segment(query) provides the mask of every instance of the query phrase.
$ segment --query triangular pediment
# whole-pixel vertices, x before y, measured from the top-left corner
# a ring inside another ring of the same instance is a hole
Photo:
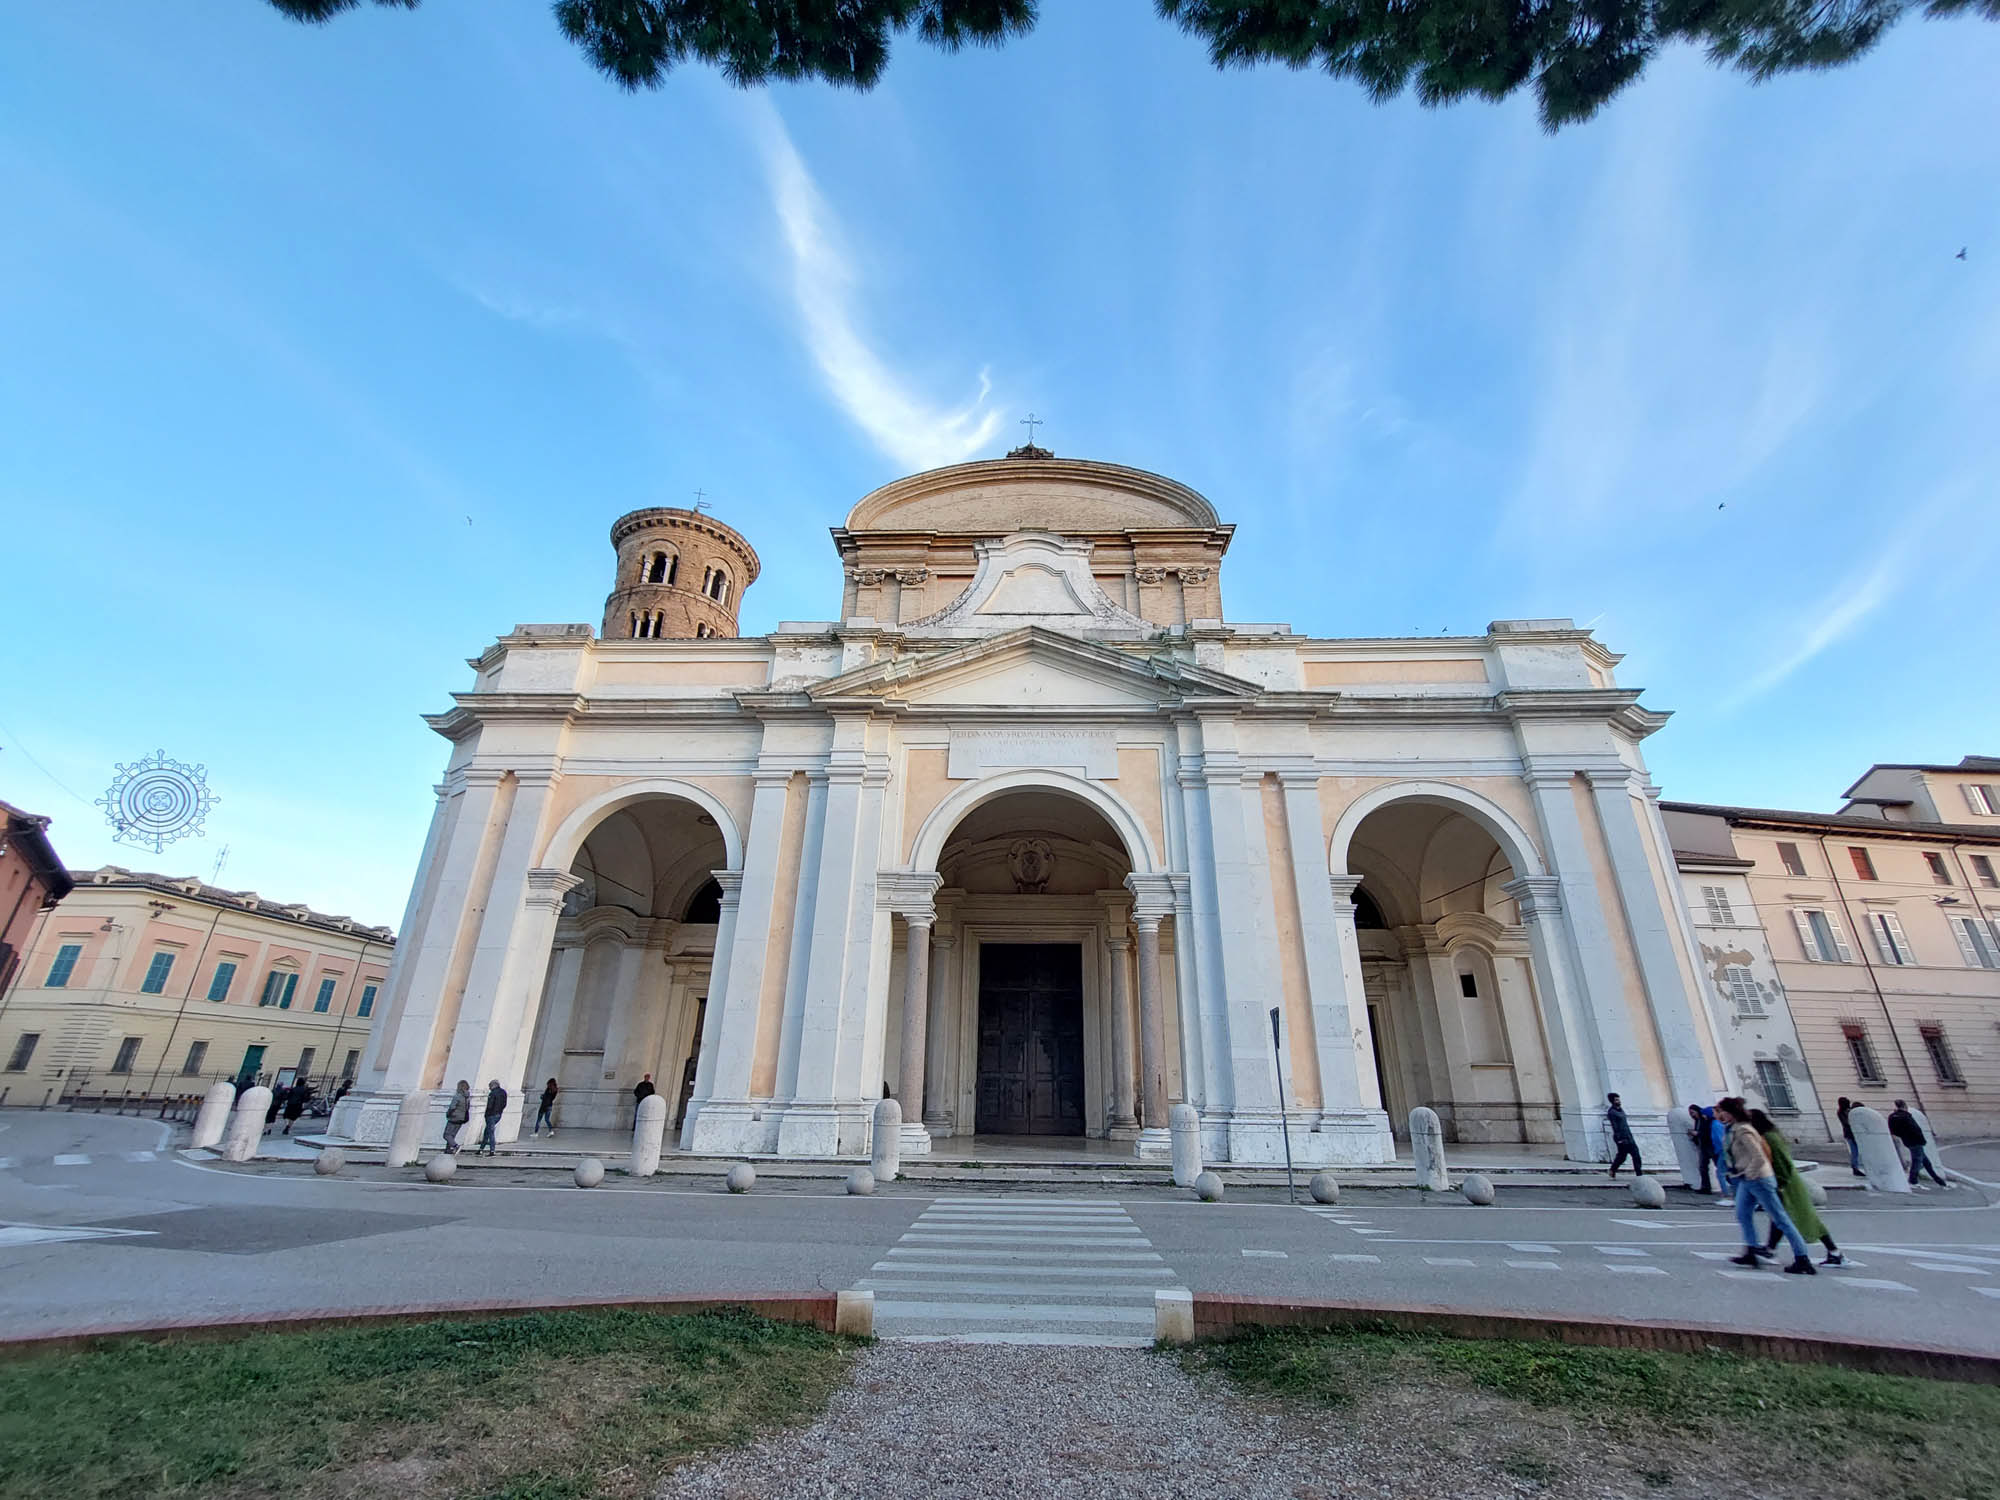
[[[1256,684],[1156,655],[1145,655],[1031,626],[935,652],[902,656],[842,675],[810,690],[814,700],[888,699],[911,704],[1089,709],[1156,708],[1190,699],[1256,698],[1263,690]]]
[[[1126,609],[1107,595],[1091,573],[1089,542],[1046,533],[1018,533],[977,544],[978,568],[969,585],[942,610],[905,626],[911,634],[960,638],[1003,634],[1024,626],[1041,625],[1101,640],[1146,640],[1158,637],[1159,627]]]

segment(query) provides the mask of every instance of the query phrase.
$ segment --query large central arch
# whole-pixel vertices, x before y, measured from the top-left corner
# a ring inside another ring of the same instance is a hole
[[[1165,868],[1157,848],[1138,816],[1127,803],[1097,783],[1058,770],[1024,769],[1004,772],[961,786],[938,804],[921,827],[911,849],[909,869],[918,873],[936,873],[940,855],[958,824],[978,807],[1008,793],[1030,790],[1050,791],[1073,797],[1096,809],[1120,836],[1136,874],[1160,874]]]

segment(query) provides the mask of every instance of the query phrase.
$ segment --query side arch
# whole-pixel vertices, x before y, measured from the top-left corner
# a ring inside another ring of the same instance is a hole
[[[1349,874],[1348,853],[1356,831],[1369,814],[1398,802],[1414,801],[1444,806],[1466,815],[1486,830],[1508,857],[1518,878],[1546,874],[1544,864],[1534,840],[1506,810],[1477,792],[1447,782],[1420,780],[1386,784],[1365,794],[1344,810],[1334,829],[1329,848],[1329,871],[1336,876]]]
[[[667,778],[653,778],[624,784],[588,801],[570,813],[545,845],[539,862],[542,867],[567,870],[575,860],[589,834],[605,818],[627,806],[652,797],[676,797],[696,805],[713,818],[725,845],[726,869],[742,868],[742,842],[733,819],[721,802],[705,790],[685,782]]]
[[[1165,866],[1139,818],[1124,801],[1097,784],[1061,771],[1021,769],[1001,773],[957,788],[934,809],[920,828],[910,856],[909,869],[921,872],[935,872],[944,847],[958,823],[979,806],[1009,792],[1021,790],[1055,791],[1085,803],[1104,816],[1121,838],[1136,874],[1163,873]]]

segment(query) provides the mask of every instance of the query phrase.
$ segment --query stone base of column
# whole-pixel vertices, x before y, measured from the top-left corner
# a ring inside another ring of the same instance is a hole
[[[1134,1157],[1142,1161],[1170,1162],[1172,1154],[1171,1133],[1163,1127],[1140,1130],[1134,1139]]]
[[[334,1110],[328,1124],[328,1134],[363,1145],[386,1146],[391,1138],[401,1099],[399,1095],[377,1092],[366,1093],[351,1092]]]
[[[934,1138],[951,1136],[957,1134],[954,1117],[947,1112],[926,1112],[922,1122],[929,1135]]]
[[[900,1127],[898,1134],[900,1156],[927,1155],[932,1152],[932,1137],[925,1125],[906,1123]]]
[[[1140,1132],[1136,1119],[1129,1118],[1121,1120],[1115,1118],[1108,1123],[1104,1138],[1112,1140],[1134,1140]]]
[[[756,1108],[746,1101],[709,1100],[701,1104],[683,1133],[684,1149],[703,1155],[734,1155],[750,1153],[767,1153],[773,1149],[771,1121],[756,1118]]]
[[[795,1104],[786,1108],[779,1124],[775,1149],[778,1155],[788,1158],[826,1158],[841,1155],[842,1115],[831,1103],[822,1105]]]
[[[1324,1110],[1316,1117],[1294,1115],[1289,1118],[1290,1154],[1294,1166],[1348,1165],[1380,1164],[1394,1160],[1394,1143],[1387,1114],[1380,1110]],[[1286,1131],[1276,1111],[1235,1112],[1225,1123],[1226,1160],[1233,1164],[1283,1165],[1286,1158]]]

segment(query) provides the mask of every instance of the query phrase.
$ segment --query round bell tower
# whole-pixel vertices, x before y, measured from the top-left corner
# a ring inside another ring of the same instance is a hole
[[[734,637],[738,635],[738,614],[742,592],[757,578],[761,566],[753,549],[740,534],[702,511],[661,507],[636,510],[617,519],[610,532],[618,560],[614,588],[608,597],[601,636],[605,640]]]

